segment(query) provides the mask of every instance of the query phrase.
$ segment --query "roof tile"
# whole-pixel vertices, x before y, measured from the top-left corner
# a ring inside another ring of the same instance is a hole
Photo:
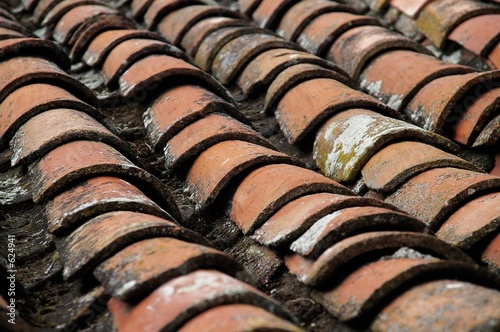
[[[142,21],[143,17],[143,16],[154,1],[155,0],[132,0],[130,4],[130,6],[132,17],[138,21]]]
[[[231,204],[230,217],[239,227],[245,233],[252,233],[266,221],[273,214],[286,204],[299,197],[314,193],[327,192],[338,194],[355,196],[353,192],[333,181],[313,171],[292,165],[278,164],[263,166],[248,174],[238,187],[233,197]]]
[[[0,15],[0,27],[16,31],[26,36],[30,36],[31,35],[30,31],[18,22],[12,20],[8,18],[2,17]]]
[[[178,225],[174,222],[151,215],[138,212],[116,211],[103,214],[89,220],[57,243],[57,248],[64,266],[63,275],[66,279],[75,279],[90,271],[103,261],[129,245],[136,242],[155,237],[170,237],[186,241],[207,245],[207,241],[195,233]]]
[[[465,170],[453,168],[438,168],[427,171],[416,176],[407,182],[395,192],[387,197],[386,202],[394,205],[407,212],[428,224],[431,229],[438,229],[445,220],[448,215],[456,211],[465,201],[486,191],[491,191],[500,187],[500,178],[486,174]]]
[[[144,23],[150,30],[154,29],[163,18],[179,8],[193,6],[191,5],[203,4],[203,1],[193,0],[154,0],[148,4],[144,14]]]
[[[486,263],[489,269],[498,275],[500,272],[500,233],[498,233],[491,241],[481,253],[481,258],[482,262]]]
[[[39,4],[35,10],[34,14],[34,22],[39,25],[46,26],[50,26],[54,25],[67,13],[74,8],[79,7],[85,5],[94,5],[107,6],[106,2],[98,0],[58,0],[54,1],[52,0],[47,1],[41,6],[42,1],[39,1]]]
[[[267,28],[272,29],[277,26],[279,22],[288,9],[294,4],[295,0],[275,0],[271,1],[260,1],[259,5],[255,9],[252,13],[252,19],[262,28]]]
[[[0,27],[0,40],[15,38],[22,38],[26,35],[13,29],[6,28],[2,27]]]
[[[212,113],[189,125],[172,138],[164,147],[165,161],[167,169],[177,169],[185,162],[193,159],[205,150],[215,144],[228,140],[237,140],[244,141],[274,149],[274,147],[262,136],[251,128],[232,118],[222,113]]]
[[[24,55],[30,56],[34,54],[38,56],[42,56],[54,62],[59,66],[66,69],[70,66],[69,60],[67,56],[54,42],[37,38],[28,38],[15,38],[3,40],[0,41],[0,61]]]
[[[203,209],[212,203],[216,198],[220,192],[229,182],[233,178],[245,170],[257,165],[283,163],[300,164],[298,161],[282,153],[262,146],[247,142],[236,140],[229,140],[214,145],[202,152],[194,162],[190,169],[186,180],[198,208]]]
[[[89,219],[101,214],[116,210],[135,211],[151,214],[164,218],[171,219],[170,215],[163,210],[135,186],[124,180],[118,178],[107,176],[102,176],[85,180],[58,195],[48,202],[45,209],[48,221],[48,231],[55,234],[63,234],[75,228]]]
[[[251,17],[253,12],[259,5],[262,1],[263,0],[238,0],[239,10],[244,14],[249,17]]]
[[[161,286],[133,309],[124,324],[123,332],[138,331],[138,330],[151,331],[162,330],[167,332],[176,331],[183,325],[196,316],[214,307],[226,304],[249,304],[261,307],[280,317],[291,320],[291,316],[276,303],[264,294],[249,286],[220,272],[199,270],[195,272],[179,277]]]
[[[300,197],[286,204],[267,220],[260,228],[256,230],[252,238],[267,246],[280,247],[280,246],[289,245],[300,236],[319,219],[329,214],[339,210],[359,206],[382,207],[389,209],[395,209],[382,201],[363,197],[349,196],[327,193],[319,193]]]
[[[398,187],[417,174],[433,168],[446,167],[462,168],[478,172],[482,172],[480,169],[460,158],[424,143],[409,141],[405,141],[392,144],[385,147],[372,156],[362,169],[363,180],[370,189],[390,193],[394,192]]]
[[[500,69],[500,42],[492,49],[493,50],[489,53],[488,58],[494,65],[497,69]]]
[[[435,0],[391,0],[390,2],[391,6],[392,6],[398,9],[407,15],[413,18],[416,18],[424,7]]]
[[[57,5],[62,1],[60,0],[37,0],[36,5],[33,12],[33,22],[37,25],[41,25],[41,23],[46,16],[48,12],[49,12]]]
[[[448,38],[458,43],[469,50],[481,56],[486,56],[500,40],[500,14],[492,14],[490,15],[483,15],[471,18],[457,26],[450,34]]]
[[[201,269],[214,269],[235,276],[250,278],[247,273],[239,263],[226,254],[209,247],[172,238],[153,238],[134,243],[123,249],[106,260],[95,269],[94,274],[103,285],[106,291],[119,300],[131,302],[141,300],[161,285],[173,279]]]
[[[500,138],[500,114],[494,118],[486,125],[478,136],[476,140],[473,145],[473,147],[486,146],[492,146],[496,145]]]
[[[254,57],[270,49],[285,48],[293,50],[300,50],[300,47],[295,44],[276,36],[260,32],[262,33],[247,34],[234,38],[223,46],[214,58],[211,69],[212,73],[222,84],[229,84]]]

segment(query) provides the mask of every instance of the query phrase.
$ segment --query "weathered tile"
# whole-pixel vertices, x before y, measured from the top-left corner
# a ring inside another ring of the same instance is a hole
[[[258,6],[255,9],[252,14],[252,18],[261,28],[265,28],[272,29],[277,25],[288,9],[294,4],[295,0],[273,0],[271,1],[265,0],[260,2]]]
[[[29,29],[28,29],[17,21],[18,20],[14,21],[8,18],[2,17],[0,15],[0,27],[3,28],[10,29],[18,32],[21,33],[26,36],[31,36],[31,33]]]
[[[397,50],[393,51],[389,51],[379,55],[369,63],[360,75],[359,82],[361,87],[391,107],[402,112],[415,95],[428,83],[438,78],[446,76],[464,74],[474,72],[474,68],[447,63],[439,60],[434,57],[406,50]],[[388,67],[397,67],[399,70],[387,70]]]
[[[36,115],[51,109],[64,108],[72,109],[86,113],[96,119],[103,119],[105,116],[93,107],[77,98],[72,94],[64,89],[50,84],[36,83],[22,86],[8,95],[0,105],[0,146],[6,146],[17,130],[31,118]]]
[[[183,7],[189,7],[193,5],[203,4],[203,1],[191,0],[154,0],[153,2],[149,1],[145,10],[144,15],[144,22],[147,27],[151,30],[157,27],[160,20],[164,17],[170,14],[171,12]]]
[[[368,160],[384,146],[392,142],[403,139],[418,140],[424,143],[436,146],[447,151],[456,152],[459,148],[450,141],[443,137],[402,121],[387,117],[374,112],[361,109],[351,109],[335,115],[326,122],[317,133],[314,145],[314,157],[317,165],[325,175],[341,182],[356,180]]]
[[[189,78],[190,80],[207,87],[228,101],[232,101],[232,97],[228,91],[220,83],[207,73],[192,65],[182,60],[166,55],[151,55],[136,62],[120,77],[119,81],[121,94],[125,97],[130,98],[136,97],[142,94],[147,94],[147,90],[152,90],[167,79],[180,78]]]
[[[419,173],[433,168],[446,167],[450,167],[466,169],[478,172],[482,172],[480,169],[460,158],[427,144],[411,141],[404,141],[391,144],[383,148],[370,158],[361,171],[364,181],[370,189],[387,193],[392,193],[399,187],[408,180]]]
[[[150,55],[169,55],[174,57],[187,59],[177,47],[163,41],[152,39],[133,38],[124,41],[115,47],[111,51],[104,61],[102,67],[101,73],[106,84],[111,87],[115,86],[121,76],[133,65],[141,59]]]
[[[500,192],[485,195],[466,203],[458,209],[443,224],[437,231],[436,235],[443,240],[463,249],[468,249],[485,238],[490,234],[497,232],[500,227]]]
[[[0,40],[0,62],[15,57],[25,55],[29,56],[35,54],[38,56],[42,56],[54,62],[62,68],[68,69],[70,65],[68,57],[54,42],[37,38],[15,38],[11,39]]]
[[[12,29],[0,27],[0,40],[2,40],[14,38],[23,38],[27,36],[22,33]]]
[[[336,243],[344,239],[357,234],[373,231],[375,229],[387,231],[395,231],[426,232],[426,227],[424,223],[404,213],[398,212],[384,208],[367,206],[363,207],[352,207],[339,210],[324,216],[315,222],[309,229],[290,245],[291,250],[305,257],[317,258],[327,249]]]
[[[133,18],[139,21],[143,21],[143,16],[147,10],[151,5],[154,1],[155,0],[132,0],[130,4],[131,13]]]
[[[168,89],[162,93],[145,112],[143,117],[148,139],[152,144],[155,149],[159,150],[163,149],[167,142],[180,132],[182,129],[208,114],[214,112],[225,112],[236,118],[241,118],[241,115],[235,116],[237,111],[234,106],[208,90],[198,86],[190,85],[182,85]]]
[[[493,68],[500,69],[500,42],[499,42],[488,55],[488,57],[489,61],[493,64]]]
[[[250,18],[251,18],[253,12],[262,1],[263,0],[238,0],[239,10],[245,15]]]
[[[321,68],[328,69],[345,76],[347,79],[347,75],[342,70],[332,63],[318,57],[305,52],[297,51],[284,48],[279,48],[266,51],[255,57],[242,71],[238,78],[237,82],[238,86],[242,89],[244,94],[247,96],[260,89],[266,87],[274,81],[277,76],[287,68],[299,64],[312,64],[317,65],[317,71],[321,71]]]
[[[177,169],[189,160],[193,160],[201,153],[213,145],[223,141],[232,140],[246,141],[255,144],[273,149],[275,148],[262,136],[253,129],[230,117],[222,113],[212,113],[189,125],[168,141],[164,148],[165,160],[165,164],[168,169]]]
[[[471,197],[500,188],[500,178],[486,174],[465,170],[453,168],[438,168],[427,171],[416,176],[411,179],[403,185],[395,192],[386,198],[386,202],[390,203],[423,221],[433,230],[437,230],[446,219],[448,215],[456,211],[464,202],[469,201]]]
[[[447,38],[454,41],[478,55],[482,56],[486,56],[500,40],[500,14],[492,14],[490,15],[483,15],[471,18],[463,22],[454,29]]]
[[[133,211],[125,211],[121,210],[102,214],[89,220],[57,243],[57,248],[64,266],[63,275],[66,279],[73,279],[92,271],[96,266],[116,253],[133,243],[151,238],[162,237],[169,237],[191,242],[207,245],[207,241],[195,233],[169,220],[160,218],[150,214],[146,214]]]
[[[279,247],[289,245],[301,235],[318,220],[323,217],[338,210],[359,206],[383,207],[385,208],[394,209],[391,205],[387,204],[382,201],[363,197],[349,196],[327,193],[319,193],[300,197],[286,204],[268,219],[260,228],[256,230],[252,238],[267,246],[275,246]]]
[[[224,84],[230,83],[239,74],[252,58],[270,49],[285,48],[292,50],[300,50],[300,47],[295,44],[276,36],[265,33],[262,30],[260,33],[250,34],[246,34],[235,38],[225,44],[219,51],[213,60],[211,71],[218,80]]]
[[[126,181],[119,178],[107,176],[100,176],[83,181],[54,197],[51,201],[46,204],[45,211],[48,222],[48,231],[57,235],[66,234],[88,220],[100,214],[118,210],[131,211],[135,211],[155,215],[163,218],[172,219],[172,217],[155,203],[136,187]]]
[[[481,253],[481,258],[482,262],[486,263],[490,271],[493,271],[496,275],[500,275],[500,233],[495,236]]]
[[[58,0],[56,1],[51,0],[45,1],[46,5],[41,7],[37,6],[35,13],[34,19],[37,24],[44,26],[52,26],[58,23],[61,18],[67,13],[71,10],[77,7],[85,5],[94,5],[107,6],[106,2],[97,0]]]
[[[50,11],[57,5],[62,1],[58,0],[37,0],[36,5],[33,11],[33,15],[32,15],[34,23],[39,26],[49,11]]]
[[[128,246],[104,261],[95,269],[94,274],[103,285],[107,292],[117,299],[129,302],[141,300],[158,287],[174,278],[183,276],[195,271],[205,269],[213,269],[245,280],[250,278],[247,273],[239,263],[228,255],[209,247],[172,238],[158,237],[137,242]]]
[[[473,145],[473,147],[488,146],[495,146],[500,138],[500,114],[494,118],[486,125],[478,136],[476,140]]]
[[[261,165],[281,163],[300,164],[300,162],[287,155],[265,147],[251,143],[237,140],[229,140],[213,145],[201,153],[194,162],[189,170],[186,181],[193,195],[192,198],[196,203],[198,209],[202,209],[208,206],[215,200],[222,189],[236,176],[245,170],[256,165]]]
[[[434,0],[391,0],[390,2],[391,6],[392,6],[398,9],[402,12],[411,17],[414,18],[418,17],[418,16],[420,12],[423,8]]]
[[[181,327],[178,332],[197,332],[202,331],[207,332],[230,331],[238,332],[249,331],[262,331],[266,330],[280,332],[296,332],[303,331],[299,327],[274,315],[263,309],[255,306],[244,304],[221,305],[208,310],[192,319]]]
[[[353,192],[333,181],[311,170],[291,165],[280,164],[263,166],[248,174],[238,187],[232,199],[230,212],[229,213],[231,220],[236,223],[243,232],[251,234],[258,228],[273,214],[286,204],[299,197],[311,194],[325,192],[350,196],[354,196]]]
[[[327,59],[336,63],[348,73],[355,80],[357,80],[364,66],[377,54],[389,49],[401,49],[412,50],[420,53],[431,54],[428,50],[416,42],[410,39],[384,27],[372,26],[362,26],[351,29],[344,33],[334,42],[327,55]]]

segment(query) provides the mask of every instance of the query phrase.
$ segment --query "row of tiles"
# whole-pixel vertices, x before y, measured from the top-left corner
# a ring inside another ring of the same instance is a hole
[[[268,216],[287,203],[296,203],[300,199],[308,199],[313,196],[317,201],[311,203],[311,208],[318,208],[318,198],[324,199],[322,215],[341,209],[343,220],[336,223],[345,223],[345,227],[339,227],[333,221],[326,233],[315,243],[302,239],[303,243],[290,246],[300,253],[289,257],[291,269],[299,275],[299,267],[312,262],[335,241],[339,241],[340,230],[346,231],[354,227],[350,237],[338,243],[342,247],[346,246],[350,249],[345,252],[325,255],[324,260],[316,259],[318,271],[309,275],[311,282],[300,276],[306,283],[317,286],[326,280],[331,280],[332,276],[324,267],[327,266],[334,270],[336,260],[348,262],[364,255],[357,250],[361,247],[369,247],[370,251],[381,245],[383,249],[398,248],[404,246],[400,241],[407,237],[419,243],[425,243],[428,251],[450,259],[454,258],[467,259],[462,253],[430,236],[420,233],[426,228],[422,223],[381,202],[353,196],[353,193],[334,182],[313,172],[297,166],[297,161],[273,151],[260,138],[256,142],[257,133],[250,134],[249,128],[244,128],[252,142],[242,141],[240,137],[230,136],[223,137],[214,132],[205,139],[206,146],[200,147],[194,156],[190,155],[192,164],[189,169],[187,180],[198,204],[203,207],[215,200],[218,193],[234,177],[250,166],[254,168],[237,186],[231,201],[230,217],[246,233],[252,232],[262,224],[267,225]],[[154,101],[150,102],[145,119],[146,128],[162,116],[160,111],[179,99],[179,93],[183,93],[185,106],[188,100],[191,104],[183,109],[190,110],[200,104],[199,94],[200,87],[188,85],[170,88]],[[166,138],[165,151],[167,160],[177,160],[169,157],[172,143],[176,138],[179,143],[208,124],[229,122],[241,132],[244,127],[224,115],[215,113],[204,117],[187,120],[170,119],[169,127],[176,125],[178,133]],[[369,310],[369,303],[378,287],[374,287],[363,300],[355,303],[332,297],[330,301],[340,307],[334,313],[346,320],[355,318]],[[413,264],[421,265],[414,258],[408,257],[409,261],[401,260],[395,255],[394,265],[400,270],[387,278],[392,281],[403,270],[409,274],[409,266]],[[298,230],[289,229],[294,233],[284,240],[289,243],[298,238],[309,227],[305,225]],[[370,226],[380,222],[381,229],[386,231],[370,232]],[[336,293],[353,286],[351,282],[346,282]],[[353,305],[358,309],[342,314],[342,310]],[[387,220],[379,221],[374,216],[386,216]],[[312,224],[315,220],[312,214],[306,223]],[[149,130],[149,138],[158,137]],[[272,234],[268,231],[261,231],[264,236]],[[282,223],[274,231],[287,226]],[[353,255],[348,254],[351,249],[358,253]],[[139,59],[131,68],[143,62]],[[312,247],[304,249],[309,243],[313,243]],[[297,220],[298,225],[306,222]],[[410,226],[402,226],[402,221]],[[197,124],[195,129],[188,128]],[[185,128],[190,130],[184,135]],[[427,266],[429,262],[420,262]],[[184,147],[183,151],[192,150]],[[225,124],[220,128],[226,128]]]
[[[431,1],[427,0],[411,1],[378,1],[368,0],[366,1],[376,13],[381,14],[387,11],[396,10],[405,16],[393,20],[395,28],[403,24],[412,26],[401,29],[401,32],[415,30],[424,35],[433,46],[441,50],[449,48],[450,44],[455,43],[477,56],[481,57],[491,69],[500,68],[500,6],[498,1],[485,1],[469,0],[453,1],[447,0]]]
[[[134,155],[128,146],[94,117],[99,111],[74,95],[94,96],[92,92],[61,70],[56,63],[46,58],[23,55],[29,52],[55,57],[49,51],[58,47],[51,42],[30,38],[16,37],[2,48],[3,96],[0,107],[4,132],[1,138],[10,144],[13,165],[28,164],[34,202],[45,204],[44,210],[49,233],[57,235],[56,244],[63,267],[62,273],[65,279],[72,280],[94,274],[102,286],[81,297],[85,299],[104,292],[112,295],[115,299],[139,304],[135,306],[128,304],[127,319],[121,314],[123,330],[135,331],[147,321],[147,330],[154,331],[159,329],[176,330],[182,325],[184,331],[194,331],[208,319],[200,313],[210,316],[211,310],[224,314],[228,328],[235,330],[268,328],[283,331],[300,331],[293,323],[294,319],[274,301],[248,284],[252,279],[239,263],[225,254],[209,247],[205,239],[172,221],[180,218],[176,204],[161,181],[134,164],[123,154]],[[74,94],[62,87],[74,85],[79,90]],[[157,310],[151,313],[149,301],[155,303]],[[262,318],[255,322],[256,315]]]

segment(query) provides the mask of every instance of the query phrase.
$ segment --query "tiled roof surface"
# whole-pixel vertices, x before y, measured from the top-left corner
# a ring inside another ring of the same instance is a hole
[[[76,0],[26,0],[0,3],[0,198],[2,202],[1,328],[16,331],[311,331],[494,330],[500,328],[500,181],[499,162],[500,76],[496,52],[500,47],[500,7],[497,1],[403,1],[249,0],[231,1],[148,0],[98,1]],[[16,326],[5,320],[13,297],[9,277],[15,267]],[[7,249],[13,240],[17,256],[13,266]]]

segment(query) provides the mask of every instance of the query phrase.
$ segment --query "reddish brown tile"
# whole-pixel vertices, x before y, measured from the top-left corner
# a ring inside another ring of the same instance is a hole
[[[234,27],[227,27],[216,30],[207,36],[200,45],[194,57],[195,64],[205,71],[210,71],[215,57],[223,46],[233,39],[246,34],[258,33],[262,30],[252,26],[238,26]]]
[[[33,201],[40,202],[48,199],[83,177],[104,174],[115,174],[125,178],[137,187],[160,206],[174,217],[180,219],[180,215],[176,204],[165,186],[160,180],[134,165],[116,150],[104,143],[85,141],[75,141],[58,147],[47,154],[35,165],[30,170],[30,175],[32,179]]]
[[[489,54],[488,57],[488,58],[493,65],[492,67],[498,69],[500,69],[500,43],[498,43]]]
[[[459,208],[465,201],[486,191],[491,191],[500,187],[500,178],[495,177],[487,174],[453,168],[437,168],[418,175],[411,179],[395,192],[387,197],[386,202],[394,205],[407,212],[428,224],[431,229],[435,230],[439,228],[447,216]]]
[[[343,240],[337,243],[328,249],[315,261],[309,260],[297,254],[286,257],[285,261],[290,271],[294,274],[303,282],[314,287],[328,286],[328,282],[331,282],[331,278],[341,271],[346,264],[355,260],[359,263],[365,254],[369,253],[373,254],[377,253],[382,258],[389,249],[397,250],[404,247],[417,249],[420,253],[465,262],[470,264],[474,264],[472,260],[459,249],[444,242],[433,236],[420,233],[386,231],[388,232],[375,232],[359,234]]]
[[[121,331],[124,327],[124,323],[130,312],[133,308],[133,306],[125,302],[121,301],[117,299],[112,298],[107,302],[107,307],[109,311],[113,317],[113,321],[114,325],[117,329]]]
[[[301,164],[298,161],[284,154],[259,145],[242,141],[231,140],[219,143],[210,147],[201,153],[194,162],[190,169],[186,180],[198,209],[202,209],[208,206],[215,200],[222,189],[237,175],[249,168],[257,165],[283,163]]]
[[[193,57],[195,56],[199,47],[207,36],[216,31],[220,29],[228,27],[246,26],[250,23],[245,20],[238,19],[227,17],[210,17],[201,20],[192,26],[185,34],[180,42],[181,46],[186,53]]]
[[[13,21],[15,21],[17,20],[15,16],[11,13],[10,12],[10,11],[3,7],[0,7],[0,16],[7,18]]]
[[[158,24],[157,30],[170,41],[173,45],[179,45],[185,35],[195,24],[204,19],[210,17],[224,17],[237,18],[239,17],[238,13],[227,8],[207,5],[193,5],[176,10],[163,17]]]
[[[493,271],[496,275],[500,274],[500,233],[494,237],[481,254],[481,258],[482,262],[486,263],[490,271]]]
[[[377,26],[381,23],[375,18],[367,16],[362,16],[344,12],[332,12],[320,16],[311,21],[307,26],[305,26],[301,33],[297,38],[297,43],[305,49],[314,54],[325,57],[328,50],[335,40],[341,35],[348,30],[355,27],[369,25]]]
[[[460,158],[429,145],[418,142],[407,141],[403,142],[398,142],[387,146],[379,151],[366,163],[361,172],[365,183],[370,189],[387,193],[391,193],[408,180],[419,173],[433,168],[446,167],[452,167],[466,169],[474,171],[481,172],[480,169]]]
[[[457,2],[453,0],[442,0],[438,1],[433,1],[423,8],[416,20],[416,27],[431,40],[433,44],[439,48],[443,47],[447,37],[459,24],[473,17],[486,14],[496,14],[500,13],[500,7],[493,6],[479,2],[473,1],[461,1]]]
[[[61,18],[67,13],[71,10],[77,7],[85,5],[92,5],[107,6],[106,2],[97,0],[67,0],[63,1],[57,0],[58,1],[48,0],[46,5],[41,8],[37,7],[34,18],[36,23],[43,26],[52,26],[58,23]]]
[[[177,9],[184,7],[189,7],[194,5],[203,4],[203,1],[189,0],[155,0],[147,5],[144,16],[144,22],[147,27],[151,30],[155,29],[161,19]]]
[[[389,106],[397,110],[402,111],[417,93],[420,90],[431,81],[444,76],[463,74],[469,73],[475,71],[470,67],[460,66],[440,61],[433,57],[411,51],[401,50],[396,50],[383,53],[371,61],[363,71],[359,78],[360,86]],[[398,68],[398,70],[387,70],[388,67]]]
[[[448,38],[456,42],[476,54],[483,56],[487,56],[492,49],[500,40],[500,15],[481,15],[467,20],[456,27],[450,34]]]
[[[109,14],[114,14],[118,12],[116,10],[102,5],[84,5],[73,8],[69,11],[65,13],[55,26],[53,34],[53,38],[58,42],[66,45],[70,40],[77,29],[88,20],[95,17],[102,16]]]
[[[277,104],[290,89],[304,82],[320,78],[325,79],[331,79],[337,81],[339,85],[342,84],[346,86],[345,89],[350,87],[354,88],[353,82],[346,76],[339,74],[339,73],[315,64],[303,63],[301,64],[297,64],[283,70],[273,81],[267,90],[264,105],[265,111],[270,113],[275,111]],[[342,69],[340,72],[344,73]]]
[[[291,41],[295,41],[299,35],[308,24],[317,17],[328,12],[350,12],[355,13],[354,8],[347,5],[332,2],[323,0],[313,0],[311,1],[302,1],[298,2],[291,7],[282,18],[276,30],[278,34]]]
[[[314,157],[318,166],[325,175],[341,182],[356,180],[360,175],[361,170],[372,156],[380,150],[383,146],[395,141],[405,139],[418,140],[424,143],[433,145],[445,150],[453,152],[458,151],[458,147],[450,141],[443,137],[424,130],[408,123],[381,115],[374,112],[361,109],[351,109],[335,115],[325,123],[317,133],[314,145]]]
[[[131,39],[147,39],[165,41],[165,39],[158,34],[147,31],[123,29],[121,30],[112,30],[103,32],[94,38],[92,42],[89,45],[82,59],[88,65],[94,67],[101,67],[108,55],[116,46],[125,41]]]
[[[316,128],[326,119],[332,115],[347,109],[359,108],[363,107],[369,109],[377,110],[383,112],[385,106],[376,100],[375,98],[353,89],[333,79],[326,78],[310,79],[293,87],[287,92],[286,92],[277,105],[276,116],[282,130],[290,143],[294,144],[298,143],[304,139],[310,134],[315,133]]]
[[[375,230],[394,231],[398,230],[402,231],[421,232],[427,231],[424,223],[406,214],[383,208],[366,206],[364,207],[352,207],[339,210],[325,216],[316,221],[306,232],[290,245],[291,250],[303,256],[313,258],[317,258],[327,249],[336,243],[348,237],[358,234]]]
[[[139,21],[142,21],[143,17],[144,14],[154,1],[155,0],[132,0],[130,4],[131,13],[133,18]]]
[[[319,193],[300,197],[286,204],[267,220],[260,228],[256,230],[252,238],[267,246],[279,247],[289,245],[301,235],[319,219],[338,210],[359,206],[383,207],[391,209],[393,207],[379,200],[371,199],[364,197],[347,196],[328,193]]]
[[[243,90],[243,93],[247,96],[260,89],[265,87],[275,80],[278,75],[288,67],[305,63],[318,65],[316,72],[325,70],[322,69],[329,69],[341,74],[345,74],[342,70],[332,63],[315,56],[308,53],[282,48],[277,48],[262,53],[253,59],[243,70],[237,81],[238,86]],[[344,75],[347,79],[347,74]]]
[[[86,86],[70,76],[63,71],[52,62],[39,57],[21,56],[20,56],[0,62],[0,71],[3,75],[0,75],[0,103],[3,103],[6,97],[22,86],[26,85],[32,82],[41,83],[48,80],[51,84],[64,86],[64,88],[84,101],[93,105],[97,105],[97,99],[93,93]]]
[[[70,66],[69,60],[66,54],[54,43],[47,40],[36,38],[14,38],[12,39],[0,40],[0,62],[11,58],[25,55],[28,56],[35,54],[38,56],[42,56],[54,62],[59,66],[66,69]]]
[[[498,115],[489,122],[484,128],[478,136],[476,140],[473,145],[473,147],[488,146],[495,146],[500,138],[500,115]]]
[[[159,54],[170,55],[176,57],[185,57],[180,50],[176,47],[163,41],[151,39],[139,39],[133,38],[122,42],[114,48],[104,60],[101,73],[107,85],[111,87],[115,85],[128,68],[129,68],[136,62],[150,55],[161,55]]]
[[[391,0],[390,2],[391,6],[392,6],[400,10],[400,11],[413,18],[416,18],[419,14],[422,9],[428,4],[435,0]]]
[[[206,240],[190,230],[183,228],[171,221],[148,214],[136,212],[116,211],[103,214],[87,221],[68,236],[57,243],[57,248],[64,266],[63,275],[67,280],[77,278],[92,270],[99,264],[124,248],[136,242],[150,238],[163,237],[170,237],[190,242],[207,244]]]
[[[214,113],[206,116],[183,129],[164,146],[165,164],[168,169],[176,169],[189,160],[193,160],[201,153],[213,145],[228,140],[235,140],[244,141],[274,149],[274,148],[266,139],[251,128],[232,118],[222,113]]]
[[[196,316],[214,307],[227,304],[248,304],[264,308],[268,311],[283,318],[294,321],[292,317],[275,302],[264,294],[242,282],[216,271],[208,270],[200,270],[172,280],[159,288],[136,306],[125,321],[123,332],[129,332],[141,330],[152,331],[162,330],[168,332],[176,331],[183,325]]]
[[[225,254],[212,248],[171,238],[153,238],[134,243],[123,249],[106,260],[95,269],[94,274],[103,285],[107,292],[117,299],[128,302],[141,300],[158,287],[174,278],[182,276],[201,269],[215,269],[224,273],[246,279],[250,279],[243,267],[236,260]]]
[[[436,131],[442,129],[450,115],[459,119],[463,116],[467,104],[461,102],[463,98],[467,97],[473,93],[472,98],[477,98],[478,94],[492,86],[494,81],[500,77],[500,72],[487,72],[473,73],[461,75],[455,75],[438,78],[425,85],[415,96],[408,105],[404,112],[410,117],[413,122],[427,130]]]
[[[266,221],[273,214],[286,204],[295,199],[305,195],[323,192],[327,192],[350,196],[354,196],[353,192],[333,181],[313,171],[292,165],[278,164],[263,166],[248,174],[238,187],[233,197],[231,204],[230,216],[232,221],[236,223],[243,233],[252,233]]]
[[[15,30],[7,28],[0,27],[0,40],[15,38],[24,38],[25,36],[24,34]]]
[[[238,0],[239,9],[241,13],[242,13],[248,17],[251,18],[253,12],[259,5],[262,1],[263,0]]]
[[[265,51],[278,48],[286,48],[292,50],[299,50],[299,47],[295,44],[278,37],[261,32],[254,34],[246,34],[233,39],[223,46],[214,58],[212,65],[211,70],[215,77],[224,84],[228,84],[232,79],[236,78],[239,73],[248,63],[251,59]]]
[[[348,73],[353,78],[357,80],[364,66],[376,55],[384,51],[391,49],[401,49],[412,50],[420,53],[431,54],[428,50],[416,42],[395,32],[386,28],[375,26],[363,26],[350,29],[344,33],[334,42],[327,55],[327,59],[336,63]]]
[[[119,81],[121,94],[125,97],[130,98],[137,97],[142,94],[147,94],[147,90],[155,88],[163,81],[167,79],[180,78],[188,79],[202,85],[206,86],[222,97],[231,102],[233,98],[228,91],[220,83],[207,73],[192,65],[182,60],[166,55],[151,55],[136,62],[120,77]]]
[[[36,84],[28,84],[13,91],[0,105],[0,146],[5,146],[23,124],[31,118],[36,115],[51,109],[62,108],[68,108],[84,112],[97,119],[103,119],[104,115],[90,105],[85,103],[67,91],[54,85],[38,83]]]
[[[169,215],[137,188],[128,182],[115,177],[103,176],[86,180],[74,186],[58,195],[46,205],[45,212],[47,216],[49,232],[60,235],[74,229],[87,220],[101,214],[116,210],[134,211],[151,214],[163,218],[172,219]]]
[[[292,6],[295,1],[293,0],[265,0],[260,2],[256,9],[252,12],[252,19],[257,22],[260,27],[264,28],[273,29],[277,25],[288,9]]]
[[[298,332],[302,331],[299,327],[276,316],[261,308],[245,304],[235,304],[231,305],[226,305],[218,306],[203,313],[195,317],[181,327],[178,332],[197,332],[202,331],[207,332],[230,331],[262,331],[291,332]]]
[[[370,329],[385,331],[389,330],[402,331],[420,330],[427,331],[438,329],[443,331],[487,329],[498,321],[498,309],[500,305],[500,293],[496,290],[490,289],[464,282],[451,279],[449,280],[430,281],[407,290],[387,305],[380,313],[372,324]]]
[[[43,20],[46,16],[48,12],[52,10],[56,5],[62,1],[59,0],[38,0],[34,9],[33,14],[33,21],[36,25],[40,25]]]
[[[51,150],[58,146],[74,140],[94,140],[108,144],[133,159],[134,154],[127,144],[90,116],[82,112],[70,109],[63,109],[59,108],[50,110],[34,116],[30,119],[22,126],[18,130],[10,143],[13,153],[11,158],[12,166],[19,164],[28,164],[42,157]],[[44,131],[39,129],[44,127]]]
[[[28,29],[16,21],[11,20],[7,18],[3,17],[0,16],[0,27],[16,31],[23,34],[25,36],[30,36],[32,35],[29,29]]]
[[[469,103],[469,107],[463,110],[463,113],[457,123],[454,127],[450,136],[456,141],[466,145],[471,146],[482,130],[495,113],[495,110],[500,109],[500,89],[498,88],[486,92],[471,103]]]
[[[181,85],[169,89],[159,96],[147,110],[143,116],[148,138],[156,150],[162,149],[166,143],[187,126],[208,114],[212,112],[226,112],[234,117],[237,112],[234,106],[206,89],[192,85]]]
[[[436,233],[438,237],[446,241],[463,249],[468,249],[483,239],[488,235],[498,231],[500,227],[500,193],[492,193],[477,198],[465,204],[461,207],[450,217],[443,224]]]

